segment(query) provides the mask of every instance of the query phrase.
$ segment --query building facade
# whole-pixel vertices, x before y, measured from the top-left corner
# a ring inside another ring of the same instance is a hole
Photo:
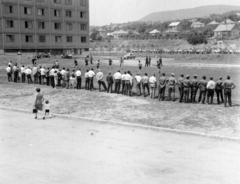
[[[60,54],[64,53],[81,54],[89,51],[89,0],[0,0],[0,50],[3,52],[14,52],[18,51],[25,52],[49,52],[53,54]]]

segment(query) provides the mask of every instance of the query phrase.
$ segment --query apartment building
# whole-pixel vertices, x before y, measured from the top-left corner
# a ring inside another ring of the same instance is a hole
[[[0,0],[0,51],[3,52],[49,52],[53,54],[69,53],[76,54],[81,54],[89,50],[89,0]]]

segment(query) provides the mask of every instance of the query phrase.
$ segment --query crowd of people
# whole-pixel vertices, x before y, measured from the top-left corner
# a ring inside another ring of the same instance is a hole
[[[97,67],[94,71],[94,68],[89,69],[87,67],[84,74],[78,66],[76,59],[74,62],[75,68],[71,70],[64,68],[60,69],[58,62],[56,61],[51,68],[46,68],[41,66],[37,67],[36,62],[32,68],[23,66],[19,67],[17,64],[13,65],[10,61],[6,69],[9,82],[19,82],[31,84],[37,84],[51,86],[54,88],[59,87],[69,89],[69,88],[76,89],[82,89],[82,80],[85,79],[85,83],[84,90],[94,90],[94,79],[95,77],[98,84],[98,89],[101,93],[102,89],[108,93],[114,93],[129,96],[142,96],[146,97],[149,96],[153,99],[157,98],[160,101],[168,100],[169,101],[176,101],[176,88],[179,92],[179,102],[190,103],[203,103],[213,104],[214,93],[216,93],[218,105],[222,103],[226,106],[228,100],[229,106],[232,106],[231,94],[233,89],[236,87],[228,75],[225,81],[223,81],[221,76],[218,81],[215,83],[212,76],[208,82],[206,76],[203,76],[201,80],[198,80],[195,74],[190,81],[190,75],[183,76],[183,74],[177,79],[175,78],[175,74],[171,72],[171,77],[167,78],[164,72],[162,73],[158,80],[154,74],[150,76],[146,73],[141,76],[142,63],[139,60],[139,72],[135,77],[130,71],[120,72],[120,70],[113,74],[109,72],[106,78],[100,68],[100,61],[97,62]],[[156,62],[160,74],[160,69],[162,65],[162,59],[161,58]],[[112,67],[112,60],[109,58],[109,67]],[[165,100],[165,93],[167,89],[168,96]],[[196,99],[198,91],[199,91],[198,99]],[[151,62],[148,57],[148,63]],[[120,60],[120,69],[122,63]]]

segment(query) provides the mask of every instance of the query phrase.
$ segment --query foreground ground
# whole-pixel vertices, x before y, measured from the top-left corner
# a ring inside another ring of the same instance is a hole
[[[82,121],[65,120],[56,118],[44,120],[34,120],[33,115],[0,110],[0,179],[1,183],[7,183],[30,184],[34,183],[55,184],[74,184],[78,183],[89,184],[111,184],[116,183],[133,184],[146,183],[157,184],[161,183],[166,184],[172,183],[181,184],[201,184],[205,183],[218,184],[235,184],[240,182],[240,177],[238,173],[240,166],[240,143],[215,139],[155,131],[109,124],[104,124]]]

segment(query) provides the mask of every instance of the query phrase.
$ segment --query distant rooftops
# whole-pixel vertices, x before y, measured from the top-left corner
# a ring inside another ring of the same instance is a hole
[[[234,28],[235,24],[221,24],[213,31],[216,32],[230,31]]]
[[[176,26],[177,26],[181,23],[179,22],[172,22],[169,26],[169,27]]]

